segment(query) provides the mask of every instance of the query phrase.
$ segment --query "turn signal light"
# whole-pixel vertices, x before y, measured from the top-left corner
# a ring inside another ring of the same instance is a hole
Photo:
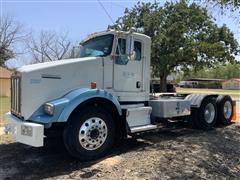
[[[97,87],[97,83],[95,82],[91,82],[91,89],[96,89]]]
[[[47,113],[49,115],[53,115],[54,113],[54,105],[49,103],[45,103],[44,105],[44,109],[45,113]]]

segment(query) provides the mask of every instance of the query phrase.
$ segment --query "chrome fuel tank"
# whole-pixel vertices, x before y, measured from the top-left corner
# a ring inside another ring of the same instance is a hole
[[[152,116],[154,117],[165,118],[169,118],[182,116],[186,116],[191,114],[190,105],[191,107],[191,101],[176,97],[160,97],[159,99],[151,100],[149,100],[149,106],[153,107],[152,108]]]

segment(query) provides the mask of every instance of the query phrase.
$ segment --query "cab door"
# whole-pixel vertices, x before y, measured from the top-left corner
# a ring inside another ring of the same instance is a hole
[[[116,51],[116,55],[114,60],[113,71],[113,83],[114,91],[117,92],[140,92],[144,90],[143,79],[143,56],[142,43],[140,40],[134,39],[134,49],[135,55],[134,59],[130,60],[126,53],[127,42],[126,38],[118,38],[117,43]]]

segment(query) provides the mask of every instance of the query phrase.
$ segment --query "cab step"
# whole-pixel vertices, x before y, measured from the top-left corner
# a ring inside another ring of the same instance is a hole
[[[134,133],[146,131],[157,129],[157,125],[149,124],[148,125],[144,125],[135,127],[131,127],[130,130],[131,133]]]

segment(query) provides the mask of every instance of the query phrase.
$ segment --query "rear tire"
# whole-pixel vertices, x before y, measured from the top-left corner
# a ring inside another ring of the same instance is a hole
[[[233,103],[231,97],[227,95],[223,96],[225,95],[219,95],[216,101],[218,110],[218,122],[221,124],[226,125],[224,126],[231,124],[231,122],[233,114]]]
[[[85,161],[94,160],[99,158],[105,156],[113,145],[115,136],[115,125],[112,116],[108,112],[101,108],[97,107],[89,107],[79,112],[77,112],[72,115],[64,130],[63,136],[65,145],[67,150],[72,156],[77,158],[80,160]]]
[[[192,112],[191,123],[193,127],[194,128],[208,130],[212,129],[216,123],[217,117],[217,111],[216,102],[214,98],[210,97],[206,97],[202,102],[200,107],[198,108],[194,108]]]

